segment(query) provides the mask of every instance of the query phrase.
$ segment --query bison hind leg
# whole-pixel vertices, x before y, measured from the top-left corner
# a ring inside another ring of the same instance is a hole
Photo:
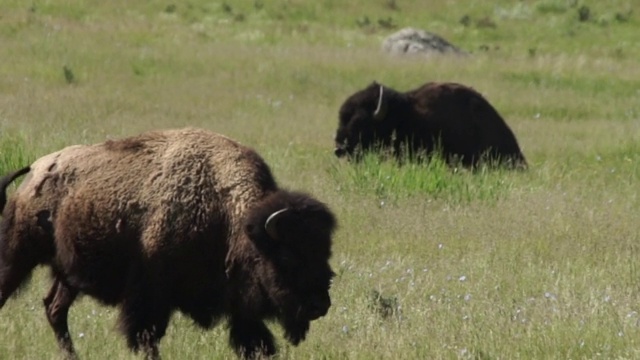
[[[60,279],[56,278],[48,294],[43,300],[48,321],[54,332],[60,348],[64,353],[66,359],[76,359],[77,357],[70,335],[68,325],[68,311],[77,296],[78,291],[64,284]]]
[[[244,359],[259,359],[267,356],[271,356],[276,353],[276,349],[273,335],[262,321],[258,320],[250,320],[233,318],[230,324],[230,341],[231,345],[239,356]]]

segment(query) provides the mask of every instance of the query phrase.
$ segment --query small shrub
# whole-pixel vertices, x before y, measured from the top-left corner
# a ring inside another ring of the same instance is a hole
[[[385,4],[385,7],[388,9],[395,11],[399,11],[399,7],[396,0],[387,0]]]
[[[582,5],[578,10],[578,20],[581,22],[586,22],[590,20],[591,18],[591,11],[589,7],[585,5]]]
[[[616,12],[615,15],[615,19],[617,22],[624,23],[629,21],[631,17],[632,13],[632,10],[629,10],[625,12]]]
[[[370,294],[368,303],[369,308],[371,309],[384,320],[395,318],[399,320],[401,316],[401,306],[400,306],[397,298],[392,296],[384,296],[378,291],[374,289]]]
[[[536,9],[538,13],[545,14],[564,14],[567,10],[567,4],[563,1],[564,2],[556,1],[541,1],[536,5]]]
[[[397,28],[397,26],[394,22],[394,20],[390,17],[389,17],[385,19],[382,18],[378,19],[378,24],[381,28],[386,29],[393,29]]]
[[[64,67],[63,65],[63,73],[65,80],[67,83],[68,84],[72,84],[76,83],[76,78],[73,71],[70,67],[65,65]]]
[[[476,23],[476,27],[481,28],[497,28],[497,25],[493,19],[487,16],[478,20]]]

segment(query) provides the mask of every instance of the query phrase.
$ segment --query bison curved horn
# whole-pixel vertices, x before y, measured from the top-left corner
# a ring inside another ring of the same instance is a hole
[[[376,110],[374,111],[373,116],[375,121],[380,121],[384,119],[386,115],[388,106],[387,101],[387,100],[384,95],[384,86],[380,84],[376,84],[379,85],[379,95]]]
[[[17,178],[27,173],[32,169],[28,166],[7,175],[6,175],[0,179],[0,212],[2,212],[5,206],[7,201],[6,194],[6,190],[10,183],[14,181]]]
[[[267,219],[265,223],[265,230],[269,236],[273,239],[278,239],[277,227],[277,223],[279,219],[280,219],[282,214],[289,210],[288,208],[284,208],[282,209],[277,211],[271,214]]]

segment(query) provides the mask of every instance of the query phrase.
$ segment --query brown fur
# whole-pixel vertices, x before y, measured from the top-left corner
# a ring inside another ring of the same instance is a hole
[[[359,157],[358,149],[367,151],[379,147],[383,150],[390,150],[397,156],[408,153],[412,156],[425,154],[429,156],[439,150],[448,162],[461,161],[464,166],[474,167],[486,159],[491,164],[500,164],[522,169],[527,168],[527,163],[520,149],[514,134],[492,105],[478,92],[467,86],[454,83],[428,83],[408,92],[399,92],[374,82],[366,88],[350,96],[340,108],[340,118],[335,140],[335,154],[340,157],[345,155]],[[379,102],[381,86],[384,90],[379,115],[375,115]]]
[[[67,325],[67,311],[78,293],[85,293],[108,305],[120,305],[120,326],[133,350],[143,349],[150,358],[159,357],[157,345],[164,333],[173,310],[183,311],[202,327],[211,327],[225,316],[229,322],[231,344],[240,356],[270,355],[276,352],[273,336],[263,323],[264,319],[274,319],[283,325],[287,339],[296,345],[306,337],[310,321],[325,314],[330,305],[328,291],[332,272],[328,264],[335,218],[326,206],[307,195],[279,189],[266,163],[254,151],[223,136],[203,130],[188,128],[147,133],[131,138],[84,146],[73,146],[40,158],[31,165],[31,172],[11,198],[4,212],[0,234],[0,307],[26,279],[36,264],[50,264],[54,278],[53,286],[44,301],[48,318],[62,350],[75,357]],[[265,230],[265,221],[272,213],[287,207],[277,222],[278,239],[269,238]]]

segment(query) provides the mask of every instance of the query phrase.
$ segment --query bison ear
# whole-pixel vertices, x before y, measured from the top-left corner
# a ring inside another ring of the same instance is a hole
[[[387,98],[384,93],[384,86],[376,83],[379,89],[379,93],[377,102],[377,106],[373,114],[374,121],[378,122],[382,121],[386,117],[388,108],[388,102]]]
[[[264,226],[265,230],[270,237],[275,240],[279,240],[279,236],[277,231],[278,223],[283,217],[289,209],[287,208],[283,208],[273,213],[269,216],[265,222]]]

